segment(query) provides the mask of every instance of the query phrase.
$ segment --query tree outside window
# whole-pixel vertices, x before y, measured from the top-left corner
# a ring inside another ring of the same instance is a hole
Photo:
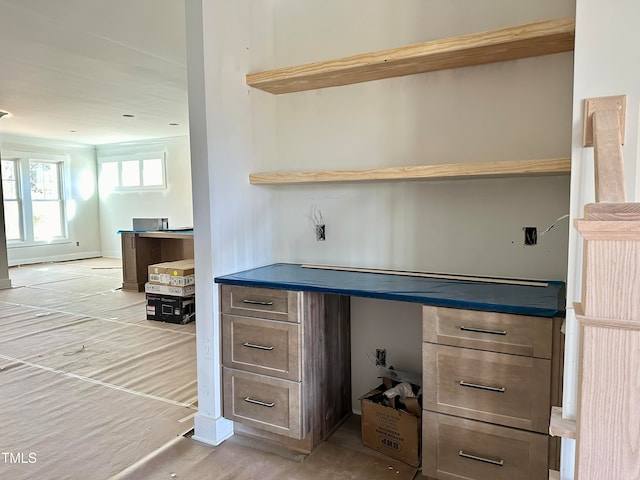
[[[60,164],[56,163],[31,160],[29,164],[29,172],[31,191],[32,212],[34,240],[49,240],[63,237],[63,203],[61,195]]]
[[[64,191],[62,187],[62,174],[63,162],[21,158],[2,160],[2,176],[4,197],[5,219],[5,227],[7,234],[7,239],[10,243],[23,242],[27,244],[66,238],[66,221],[64,211]]]

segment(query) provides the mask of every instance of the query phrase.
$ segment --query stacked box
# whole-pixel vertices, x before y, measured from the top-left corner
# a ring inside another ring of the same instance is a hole
[[[195,284],[195,274],[194,259],[188,259],[175,262],[171,262],[167,269],[167,273],[169,276],[169,284],[175,286],[186,286]]]
[[[147,295],[147,319],[183,324],[195,320],[195,271],[193,258],[170,262],[164,262],[148,266],[148,281],[145,285],[145,291]]]
[[[168,275],[166,272],[166,263],[161,263],[150,265],[148,267],[148,282],[154,284],[162,285],[169,284],[169,280]]]
[[[146,308],[147,320],[152,320],[178,324],[185,324],[195,320],[195,296],[182,297],[148,293],[146,297],[147,301]]]
[[[191,296],[195,294],[195,285],[190,285],[182,287],[164,284],[155,284],[148,281],[145,285],[145,291],[148,295],[149,293],[167,295],[181,297]]]
[[[149,282],[155,284],[179,286],[182,287],[195,284],[195,271],[193,259],[186,259],[177,261],[160,263],[148,266],[148,276]]]

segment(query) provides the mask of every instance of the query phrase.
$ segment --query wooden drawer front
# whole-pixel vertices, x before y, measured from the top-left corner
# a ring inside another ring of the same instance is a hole
[[[552,348],[552,337],[553,323],[551,318],[528,316],[437,307],[423,306],[423,341],[429,342],[519,355],[532,356],[540,358],[551,358]]]
[[[296,324],[234,316],[222,314],[223,334],[223,364],[228,367],[300,381],[300,325]]]
[[[548,430],[550,415],[550,360],[533,358],[423,343],[423,361],[424,409],[457,415],[524,429],[544,432]]]
[[[223,376],[224,402],[223,407],[224,417],[253,427],[287,436],[296,439],[302,439],[305,433],[302,414],[301,395],[301,383],[235,370],[223,367]]]
[[[244,316],[264,318],[268,319],[292,322],[299,322],[298,310],[298,304],[300,297],[300,293],[284,290],[225,285],[221,285],[221,312]]]
[[[441,480],[548,480],[548,462],[547,458],[548,436],[435,413],[423,411],[423,474]]]

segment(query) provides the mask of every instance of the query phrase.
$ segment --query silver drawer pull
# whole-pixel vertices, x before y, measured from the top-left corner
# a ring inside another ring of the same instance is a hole
[[[486,463],[499,466],[504,466],[504,460],[501,459],[497,460],[492,459],[478,456],[472,454],[466,453],[462,450],[460,450],[458,455],[461,457]]]
[[[244,299],[242,303],[256,305],[271,306],[273,305],[273,301],[260,301],[256,300]]]
[[[485,390],[496,392],[503,393],[506,391],[505,387],[494,387],[476,384],[470,383],[464,381],[460,381],[459,384],[460,386]]]
[[[460,326],[460,330],[463,331],[467,331],[472,332],[489,334],[496,335],[503,335],[501,336],[507,335],[507,331],[505,330],[493,330],[485,329],[470,327]]]
[[[275,406],[275,403],[267,403],[252,399],[251,397],[246,397],[244,400],[245,402],[255,404],[257,405],[266,407],[271,408]]]
[[[270,351],[274,349],[274,346],[266,346],[258,345],[247,342],[246,341],[243,345],[243,346],[256,349]]]

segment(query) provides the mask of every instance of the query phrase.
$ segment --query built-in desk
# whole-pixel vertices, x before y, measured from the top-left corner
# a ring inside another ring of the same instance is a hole
[[[564,281],[550,281],[538,282],[546,286],[522,285],[441,279],[402,275],[307,268],[298,264],[279,263],[219,277],[214,281],[223,284],[326,293],[418,303],[433,306],[546,317],[554,317],[562,314],[564,310]]]
[[[351,412],[349,298],[355,296],[422,304],[422,364],[423,382],[422,451],[423,475],[436,480],[462,479],[471,480],[519,478],[527,480],[546,480],[549,468],[558,468],[558,445],[547,435],[550,405],[559,405],[561,397],[562,345],[561,325],[564,305],[564,281],[514,281],[510,279],[432,278],[414,275],[326,269],[293,264],[275,264],[214,278],[220,284],[220,307],[222,330],[224,416],[236,422],[236,432],[265,438],[304,452],[312,451]]]
[[[123,275],[122,289],[139,292],[143,291],[148,278],[148,266],[156,263],[194,258],[193,230],[137,231],[121,231],[117,232],[121,235]]]

